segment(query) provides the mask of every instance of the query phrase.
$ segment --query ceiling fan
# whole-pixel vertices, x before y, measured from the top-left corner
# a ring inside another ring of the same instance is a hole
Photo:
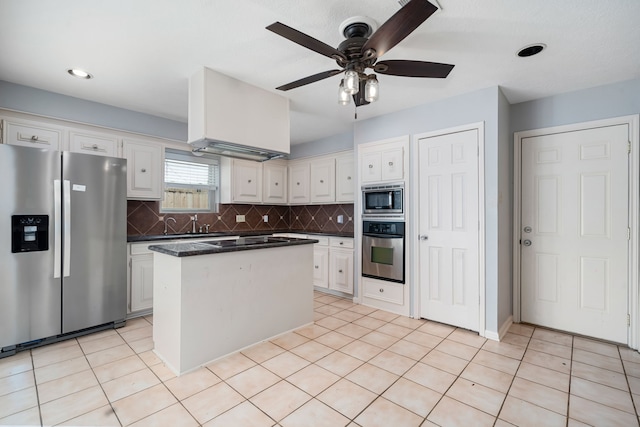
[[[366,105],[378,99],[378,82],[375,74],[365,75],[365,69],[369,68],[380,74],[411,77],[446,78],[455,65],[423,61],[403,60],[391,60],[377,62],[378,58],[395,46],[410,34],[436,11],[437,7],[426,0],[411,0],[373,33],[372,28],[373,21],[365,17],[353,18],[344,22],[341,27],[343,35],[347,38],[336,49],[308,35],[279,22],[269,25],[267,29],[295,43],[335,60],[340,68],[315,74],[278,87],[275,89],[286,91],[325,79],[344,72],[344,78],[341,82],[339,90],[339,103],[345,105],[349,103],[349,96],[353,97],[356,106]]]

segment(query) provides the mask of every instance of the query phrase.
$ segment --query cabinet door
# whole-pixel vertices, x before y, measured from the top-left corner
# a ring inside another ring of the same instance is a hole
[[[336,194],[335,196],[336,202],[354,202],[355,187],[356,185],[354,177],[354,160],[352,155],[347,157],[338,157],[336,160]]]
[[[45,148],[55,150],[63,150],[62,143],[62,129],[51,127],[34,122],[19,122],[5,121],[6,132],[3,139],[4,143],[8,144],[39,148]]]
[[[317,244],[314,248],[314,263],[313,278],[314,286],[325,288],[329,288],[328,281],[329,251],[329,247],[319,247]]]
[[[262,203],[262,164],[250,161],[233,159],[233,177],[232,181],[233,189],[233,201],[238,202],[243,202]]]
[[[263,164],[263,177],[264,183],[263,198],[263,202],[269,204],[287,204],[287,169],[286,165],[276,164],[271,164],[267,162]]]
[[[294,164],[289,167],[289,203],[294,204],[304,204],[310,202],[310,191],[309,187],[310,171],[309,163],[308,162]]]
[[[361,156],[361,179],[363,183],[368,182],[377,182],[382,179],[381,170],[381,152],[373,152],[371,153],[366,153]]]
[[[145,254],[143,255],[136,255],[131,257],[131,276],[130,281],[131,285],[130,306],[132,312],[149,309],[153,307],[153,254]]]
[[[127,160],[127,197],[131,199],[151,199],[160,200],[162,197],[162,189],[163,149],[161,145],[134,141],[130,140],[124,140],[124,153]]]
[[[331,280],[328,288],[346,293],[353,294],[353,252],[347,251],[333,250],[332,248],[330,256],[330,274]]]
[[[108,135],[102,135],[71,130],[69,133],[69,150],[73,152],[83,153],[104,156],[115,157],[119,157],[118,148],[118,139],[116,136]]]
[[[398,147],[398,148],[382,152],[381,163],[381,178],[383,181],[398,180],[402,180],[404,176],[403,174],[404,170],[403,165],[403,147]]]
[[[329,159],[327,160],[315,161],[311,163],[310,169],[311,191],[311,203],[330,203],[335,202],[335,159]]]

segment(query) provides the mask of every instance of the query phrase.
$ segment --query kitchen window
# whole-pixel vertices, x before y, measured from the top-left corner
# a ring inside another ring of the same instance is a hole
[[[170,149],[166,149],[164,165],[164,194],[159,211],[168,213],[217,212],[219,197],[220,162],[218,157],[197,157],[188,152]]]

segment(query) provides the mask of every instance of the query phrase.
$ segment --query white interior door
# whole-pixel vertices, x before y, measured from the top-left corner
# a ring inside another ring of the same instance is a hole
[[[526,138],[522,140],[521,218],[521,321],[623,343],[627,343],[629,219],[628,125],[624,124]]]
[[[480,314],[479,289],[480,285],[479,268],[479,209],[478,128],[464,131],[424,138],[418,141],[419,163],[419,231],[421,239],[418,245],[419,258],[420,316],[429,319],[477,331],[479,330]]]

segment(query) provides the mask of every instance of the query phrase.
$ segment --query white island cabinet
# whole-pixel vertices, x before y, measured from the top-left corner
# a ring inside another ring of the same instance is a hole
[[[153,331],[154,351],[176,374],[180,375],[229,354],[313,322],[313,243],[234,251],[183,256],[176,256],[154,251],[154,318]],[[311,243],[316,240],[304,240]]]

